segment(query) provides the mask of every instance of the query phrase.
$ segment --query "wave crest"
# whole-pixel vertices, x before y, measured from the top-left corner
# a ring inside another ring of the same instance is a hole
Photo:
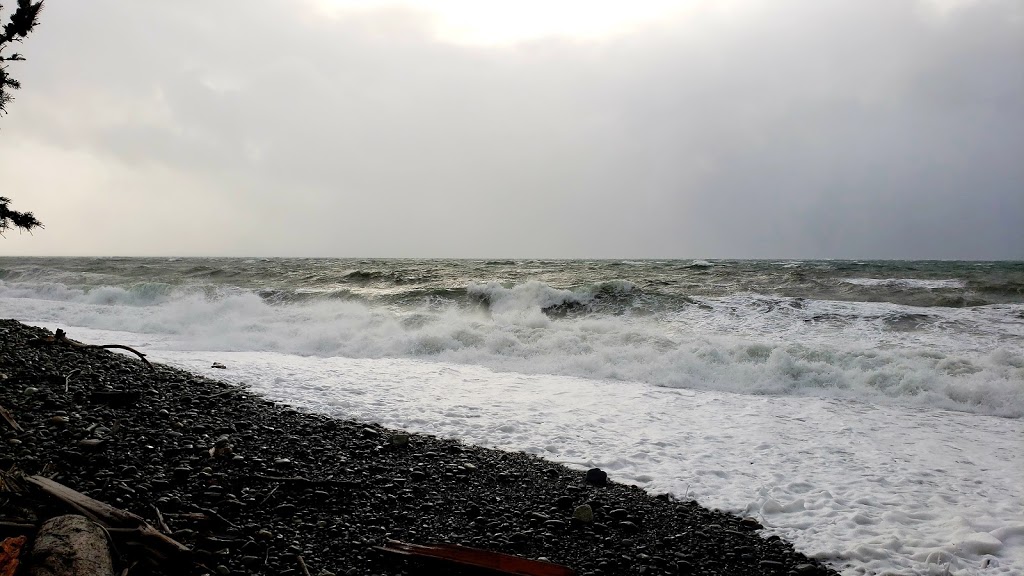
[[[214,291],[142,284],[127,289],[108,287],[86,291],[57,284],[29,285],[0,282],[0,315],[36,322],[144,334],[150,350],[267,351],[301,355],[367,358],[412,358],[478,365],[501,371],[552,374],[754,394],[831,396],[877,402],[927,406],[1014,417],[1024,416],[1024,353],[1020,306],[998,306],[968,310],[932,309],[928,311],[882,303],[846,303],[737,295],[730,298],[701,298],[670,314],[639,315],[593,312],[603,299],[636,298],[643,293],[625,280],[570,290],[554,288],[537,281],[507,287],[495,282],[472,284],[465,291],[484,304],[484,308],[453,305],[404,308],[341,297],[272,303],[273,298],[240,289]],[[548,311],[557,306],[586,306],[591,312],[552,319]]]

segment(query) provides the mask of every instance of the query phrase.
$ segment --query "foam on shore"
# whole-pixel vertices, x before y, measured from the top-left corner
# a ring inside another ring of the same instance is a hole
[[[975,574],[985,565],[984,574],[1012,575],[1024,572],[1024,493],[1019,483],[1024,457],[1019,450],[1024,421],[945,411],[874,405],[842,399],[756,396],[710,391],[681,390],[595,379],[497,372],[476,366],[415,360],[324,358],[264,352],[186,351],[161,349],[159,342],[141,335],[67,328],[88,341],[120,341],[146,348],[154,359],[249,386],[272,399],[318,412],[459,439],[478,445],[523,451],[577,467],[601,466],[619,480],[632,482],[654,493],[667,492],[696,499],[700,504],[755,516],[772,532],[783,536],[808,555],[830,562],[849,576],[871,574]],[[213,361],[227,364],[228,370],[210,369]]]

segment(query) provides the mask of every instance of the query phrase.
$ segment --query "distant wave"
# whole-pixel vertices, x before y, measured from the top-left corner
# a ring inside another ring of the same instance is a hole
[[[201,292],[203,288],[179,288],[165,283],[151,282],[138,283],[127,287],[111,286],[99,286],[86,290],[67,286],[61,283],[46,282],[38,283],[11,283],[0,281],[0,296],[8,298],[27,298],[45,300],[74,302],[99,305],[146,306],[163,303],[174,298],[175,294],[187,292]]]
[[[840,281],[846,283],[861,286],[875,286],[905,288],[928,289],[932,290],[939,289],[948,289],[965,288],[966,284],[963,280],[955,279],[936,279],[888,278],[883,279],[877,278],[845,278]]]
[[[585,288],[622,277],[643,292],[616,298],[621,312],[671,309],[693,296],[725,296],[738,291],[801,298],[855,301],[880,301],[924,307],[964,307],[997,304],[1024,303],[1024,263],[920,262],[658,260],[562,261],[528,260],[417,260],[217,258],[168,259],[164,258],[0,258],[0,279],[12,282],[52,283],[91,289],[107,286],[127,288],[140,283],[162,283],[170,286],[209,285],[215,290],[231,287],[273,291],[277,302],[315,299],[307,294],[350,290],[323,298],[349,297],[410,306],[420,296],[436,302],[433,291],[444,292],[491,281],[510,286],[536,281],[551,287],[576,292],[586,300]],[[551,309],[553,313],[590,311],[596,307],[594,301],[582,306],[566,301]],[[469,294],[438,296],[464,303]],[[611,310],[606,299],[603,311]]]

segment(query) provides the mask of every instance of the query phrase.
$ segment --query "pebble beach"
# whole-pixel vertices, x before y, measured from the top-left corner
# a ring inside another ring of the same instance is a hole
[[[586,482],[586,474],[529,455],[474,447],[459,442],[297,411],[266,400],[242,388],[160,365],[151,370],[133,356],[101,350],[29,344],[51,333],[10,320],[0,323],[0,402],[21,426],[21,433],[5,425],[0,470],[46,475],[93,498],[141,516],[154,525],[162,518],[172,537],[194,550],[196,574],[303,574],[299,556],[311,574],[415,574],[418,566],[390,558],[375,548],[393,540],[417,544],[452,543],[564,564],[580,574],[835,574],[776,536],[760,537],[756,523],[666,495],[651,495],[631,485]],[[58,504],[32,494],[4,494],[0,501],[0,516],[5,522],[37,523],[60,510]],[[163,573],[160,567],[136,565],[131,573]]]

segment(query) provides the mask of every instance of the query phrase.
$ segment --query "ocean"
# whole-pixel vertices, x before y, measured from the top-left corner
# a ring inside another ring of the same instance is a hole
[[[748,516],[846,574],[1024,574],[1024,262],[616,260],[426,260],[207,258],[0,258],[0,316],[54,329],[63,327],[75,340],[136,346],[154,360],[240,384],[275,400],[313,411],[444,436],[486,446],[525,451],[574,467],[603,467],[613,479]]]

